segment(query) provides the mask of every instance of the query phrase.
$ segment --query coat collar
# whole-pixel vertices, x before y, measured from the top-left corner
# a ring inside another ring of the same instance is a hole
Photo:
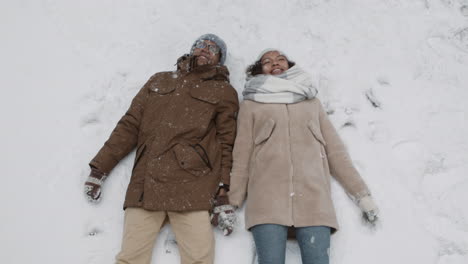
[[[197,66],[194,61],[195,57],[188,54],[181,56],[177,61],[177,71],[183,75],[188,74],[193,75],[197,78],[204,80],[221,80],[229,82],[229,72],[226,66],[222,65],[209,65]]]
[[[178,86],[184,85],[181,81],[188,81],[191,90],[198,90],[193,92],[193,96],[212,103],[217,103],[209,98],[204,98],[203,91],[212,86],[210,83],[204,81],[216,80],[224,82],[229,82],[229,72],[225,66],[215,65],[205,65],[191,68],[193,61],[193,57],[187,54],[180,57],[177,61],[177,72],[168,72],[164,73],[165,78],[155,78],[150,84],[150,88],[151,90],[160,94],[167,94],[173,92]]]

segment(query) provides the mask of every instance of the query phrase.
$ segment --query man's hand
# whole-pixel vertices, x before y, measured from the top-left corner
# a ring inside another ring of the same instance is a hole
[[[217,195],[218,196],[227,196],[227,192],[225,188],[219,188]]]
[[[235,208],[229,204],[229,200],[227,195],[221,195],[221,191],[225,189],[220,189],[220,193],[215,200],[213,212],[211,216],[211,222],[213,226],[217,227],[222,230],[225,236],[229,235],[233,232],[236,221]]]
[[[107,175],[101,172],[95,168],[91,168],[91,171],[84,186],[84,191],[87,198],[89,202],[96,203],[100,202],[101,194],[101,187],[104,181],[107,177]]]

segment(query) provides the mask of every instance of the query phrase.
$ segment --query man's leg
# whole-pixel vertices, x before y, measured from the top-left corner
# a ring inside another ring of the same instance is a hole
[[[213,264],[214,260],[214,234],[211,225],[208,211],[192,211],[190,212],[168,212],[169,221],[175,234],[181,258],[181,264]]]
[[[162,211],[149,211],[139,208],[127,208],[125,212],[124,229],[123,233],[122,246],[120,253],[116,257],[116,264],[150,264],[155,240],[160,229],[163,224],[166,217],[166,212]]]

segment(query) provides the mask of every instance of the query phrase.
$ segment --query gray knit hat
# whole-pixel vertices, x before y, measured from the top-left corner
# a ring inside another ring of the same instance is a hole
[[[260,61],[263,56],[267,53],[273,51],[277,51],[280,55],[284,56],[289,60],[288,56],[282,51],[278,49],[274,48],[268,48],[261,51],[261,53],[257,56],[257,60],[255,61]]]
[[[221,54],[220,59],[220,64],[223,65],[226,59],[227,49],[225,42],[219,37],[217,35],[213,34],[205,34],[196,39],[191,48],[190,53],[192,55],[195,48],[195,46],[198,41],[202,41],[206,40],[213,41],[220,49]]]

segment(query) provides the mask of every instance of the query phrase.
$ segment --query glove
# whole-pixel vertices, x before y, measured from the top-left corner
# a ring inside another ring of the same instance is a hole
[[[222,230],[224,235],[226,236],[230,235],[233,231],[236,221],[235,208],[231,204],[230,206],[228,196],[218,196],[215,200],[214,205],[213,212],[211,216],[211,224],[216,227]]]
[[[84,191],[87,198],[89,202],[96,203],[100,201],[101,195],[101,186],[107,177],[108,176],[104,173],[95,168],[91,168],[91,171],[84,186]]]
[[[379,210],[377,206],[370,195],[367,195],[358,200],[358,205],[362,212],[363,212],[363,216],[366,221],[372,224],[374,224],[378,219]]]

